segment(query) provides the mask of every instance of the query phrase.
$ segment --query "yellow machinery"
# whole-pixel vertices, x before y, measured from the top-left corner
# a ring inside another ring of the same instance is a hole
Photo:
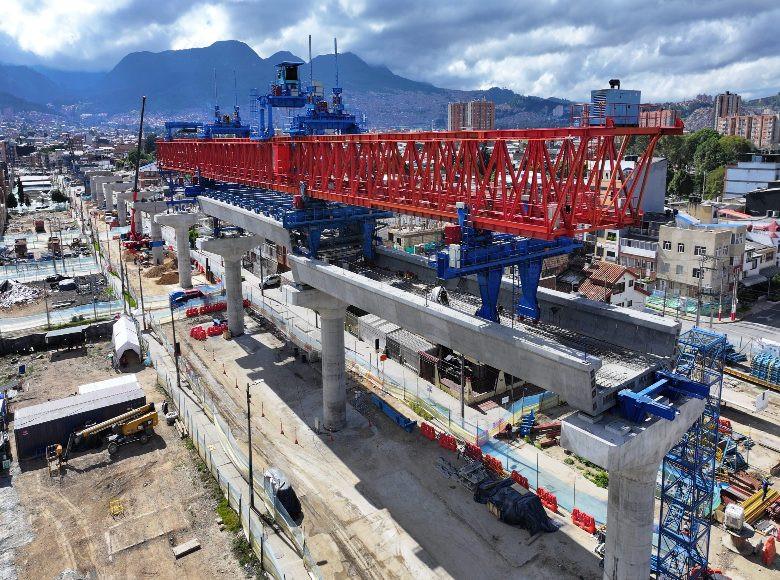
[[[80,444],[84,441],[94,437],[105,437],[108,444],[108,451],[110,455],[114,455],[120,446],[137,440],[142,444],[146,444],[153,433],[154,428],[158,423],[158,415],[152,402],[97,424],[87,427],[80,431],[72,433],[64,450],[59,446],[53,451],[60,456],[60,461],[66,461],[73,447]]]

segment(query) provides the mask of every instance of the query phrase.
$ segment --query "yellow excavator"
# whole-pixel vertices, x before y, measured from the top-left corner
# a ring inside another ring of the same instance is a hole
[[[115,455],[120,446],[136,441],[145,444],[153,433],[153,429],[158,423],[158,414],[152,402],[102,422],[87,427],[70,435],[65,449],[60,445],[56,445],[50,454],[58,458],[60,463],[66,462],[73,448],[88,440],[98,437],[105,438],[108,444],[107,449],[110,455]]]

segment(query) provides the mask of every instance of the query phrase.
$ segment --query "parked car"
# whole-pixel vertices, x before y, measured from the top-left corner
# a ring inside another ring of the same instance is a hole
[[[260,285],[262,289],[268,289],[277,288],[281,286],[281,275],[267,275],[262,281]]]
[[[169,300],[172,305],[176,306],[184,304],[191,300],[205,297],[204,293],[198,289],[191,289],[187,290],[170,292]]]

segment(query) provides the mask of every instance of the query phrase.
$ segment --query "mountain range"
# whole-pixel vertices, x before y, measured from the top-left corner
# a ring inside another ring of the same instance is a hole
[[[275,73],[274,64],[283,61],[306,61],[287,51],[278,52],[264,59],[245,43],[238,41],[221,41],[204,48],[130,53],[108,72],[63,71],[41,66],[0,65],[0,110],[33,111],[72,115],[105,113],[109,116],[126,114],[139,109],[140,95],[147,95],[147,110],[151,118],[206,118],[216,101],[226,113],[237,103],[245,114],[249,113],[250,90],[265,93]],[[495,88],[470,91],[443,88],[397,75],[385,66],[368,64],[354,53],[346,52],[338,57],[339,77],[348,109],[365,116],[369,127],[381,129],[394,128],[446,127],[447,103],[485,98],[496,103],[496,124],[498,128],[552,126],[568,123],[568,100],[521,95],[507,89]],[[303,78],[308,80],[311,66],[313,77],[324,85],[327,95],[335,80],[335,56],[330,54],[316,57],[300,68]],[[697,109],[713,105],[710,98],[679,103],[684,118],[707,118]],[[747,102],[748,106],[780,108],[779,96]]]
[[[236,101],[247,114],[251,89],[265,94],[275,73],[274,65],[282,60],[306,62],[290,52],[278,52],[264,59],[245,43],[237,41],[220,41],[208,47],[158,52],[136,52],[127,55],[108,72],[63,71],[40,66],[0,65],[0,108],[59,112],[120,114],[138,110],[141,94],[147,95],[147,109],[150,114],[197,116],[206,116],[216,101],[228,112]],[[443,88],[397,75],[385,66],[368,64],[354,53],[347,52],[338,56],[339,77],[348,108],[366,116],[368,125],[377,128],[430,127],[432,122],[438,129],[446,126],[446,106],[448,102],[486,98],[495,102],[498,126],[539,126],[554,122],[553,112],[558,105],[568,103],[562,99],[525,96],[506,89],[493,88],[485,91],[465,91]],[[321,81],[328,95],[335,81],[335,56],[330,54],[312,58],[313,79]],[[300,68],[304,79],[309,79],[309,62]]]

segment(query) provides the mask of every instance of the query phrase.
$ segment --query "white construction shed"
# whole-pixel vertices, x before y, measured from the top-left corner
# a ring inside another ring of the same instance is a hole
[[[113,338],[114,357],[115,365],[119,367],[124,366],[132,362],[141,362],[141,350],[140,343],[135,324],[132,319],[126,316],[122,316],[114,323],[112,332]]]
[[[136,374],[132,374],[120,375],[112,378],[82,385],[78,387],[78,394],[85,394],[116,387],[122,387],[129,389],[133,387],[140,388]]]

